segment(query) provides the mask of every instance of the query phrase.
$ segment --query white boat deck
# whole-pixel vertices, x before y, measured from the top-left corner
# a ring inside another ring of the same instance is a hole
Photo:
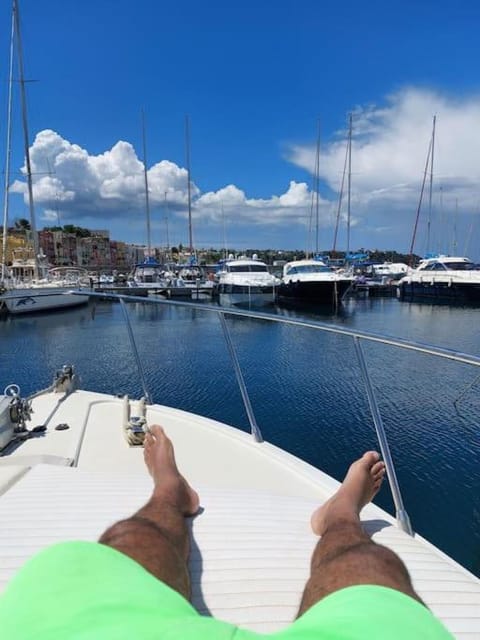
[[[212,615],[249,629],[265,632],[281,629],[294,619],[309,570],[309,560],[317,539],[309,529],[309,514],[336,489],[338,482],[271,445],[255,443],[250,435],[188,413],[156,405],[147,409],[148,424],[161,423],[174,442],[179,468],[200,493],[203,510],[192,522],[192,554],[190,559],[194,604],[201,613]],[[137,510],[148,498],[152,484],[143,464],[143,449],[128,447],[122,428],[123,404],[120,398],[78,391],[52,409],[52,403],[63,396],[49,394],[35,399],[32,426],[48,423],[47,434],[27,440],[9,455],[0,457],[0,557],[0,589],[29,557],[52,542],[74,539],[96,540],[107,526]],[[440,617],[458,639],[480,639],[480,580],[418,536],[410,537],[397,528],[392,517],[371,504],[361,513],[366,527],[376,541],[394,549],[407,564],[416,590],[436,615]],[[53,430],[58,423],[68,423],[69,430]]]

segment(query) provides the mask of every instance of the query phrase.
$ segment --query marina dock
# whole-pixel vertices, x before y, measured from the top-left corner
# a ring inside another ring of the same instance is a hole
[[[363,298],[380,297],[396,297],[398,288],[396,283],[389,282],[385,283],[373,281],[368,281],[366,282],[355,282],[353,289],[353,293],[355,297]]]
[[[187,286],[179,287],[172,286],[146,287],[132,287],[121,285],[106,285],[101,286],[95,286],[91,289],[97,293],[104,293],[107,298],[110,294],[146,297],[150,295],[163,296],[168,299],[175,299],[179,298],[183,299],[188,298],[196,299],[201,298],[211,298],[213,295],[213,287],[194,286],[192,287]]]

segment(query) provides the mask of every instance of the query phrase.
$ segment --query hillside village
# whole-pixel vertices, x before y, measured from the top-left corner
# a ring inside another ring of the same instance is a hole
[[[39,246],[47,261],[52,267],[61,266],[78,266],[94,271],[128,271],[135,264],[144,260],[147,252],[147,245],[133,244],[111,239],[109,230],[93,230],[65,224],[63,227],[46,227],[38,231]],[[27,220],[21,219],[8,229],[5,264],[11,265],[14,255],[33,246],[30,225]],[[260,259],[271,265],[305,257],[305,252],[301,250],[261,249],[253,248],[241,251],[250,255],[256,253]],[[193,253],[181,244],[177,246],[152,247],[151,252],[159,262],[187,262]],[[365,259],[376,261],[408,262],[409,257],[392,251],[365,250],[361,248],[357,254]],[[214,264],[228,253],[238,253],[235,248],[227,249],[202,248],[194,252],[199,265]],[[322,255],[328,255],[331,261],[343,263],[345,255],[343,251],[334,253],[326,251]],[[1,241],[0,254],[3,263],[3,236]]]

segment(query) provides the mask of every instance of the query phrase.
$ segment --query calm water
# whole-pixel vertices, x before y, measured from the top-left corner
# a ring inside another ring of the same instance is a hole
[[[403,497],[414,528],[471,570],[480,576],[480,380],[454,406],[455,401],[480,373],[472,367],[373,344],[365,344],[364,349],[389,439]],[[350,461],[368,448],[378,448],[360,374],[351,339],[260,320],[228,319],[257,420],[265,438],[341,479]],[[55,370],[65,363],[74,363],[84,388],[138,396],[142,393],[119,304],[99,302],[92,306],[51,314],[1,320],[0,389],[15,381],[26,394],[49,385]],[[213,315],[197,309],[133,304],[128,307],[153,400],[219,419],[245,429],[249,428],[218,320]],[[479,310],[403,303],[393,299],[350,301],[340,313],[275,310],[279,314],[325,321],[348,327],[422,341],[479,355]],[[392,503],[388,487],[384,487],[376,501],[391,512]]]

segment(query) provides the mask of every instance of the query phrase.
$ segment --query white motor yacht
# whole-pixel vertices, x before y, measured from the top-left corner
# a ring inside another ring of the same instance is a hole
[[[353,277],[335,270],[319,259],[305,259],[286,263],[283,267],[283,273],[282,282],[278,290],[279,301],[321,304],[338,304],[343,298],[352,285]]]
[[[148,257],[142,262],[135,264],[128,278],[128,284],[130,287],[153,288],[162,288],[168,286],[168,274],[164,265],[160,264],[154,257]]]
[[[372,271],[374,276],[382,278],[386,278],[390,280],[398,280],[402,277],[406,275],[410,270],[407,264],[403,263],[396,263],[387,262],[380,264],[372,264]]]
[[[256,307],[273,304],[276,298],[276,290],[280,283],[279,279],[269,272],[266,264],[258,259],[255,253],[251,258],[243,257],[235,258],[231,257],[221,263],[220,269],[217,273],[217,280],[216,291],[221,305],[245,305],[251,307]]]
[[[421,260],[417,268],[411,271],[398,281],[399,299],[407,301],[418,301],[447,302],[465,304],[480,304],[480,267],[465,257],[439,255]]]

